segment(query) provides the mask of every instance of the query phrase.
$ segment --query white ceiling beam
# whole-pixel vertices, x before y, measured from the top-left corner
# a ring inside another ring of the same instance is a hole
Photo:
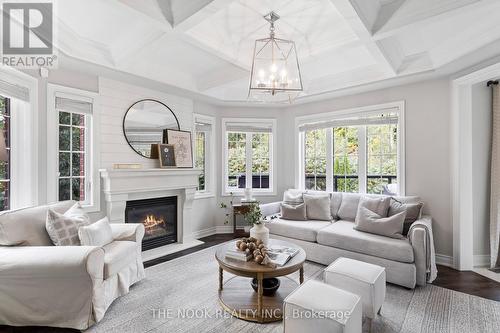
[[[249,79],[249,71],[240,68],[236,66],[231,65],[223,68],[219,68],[209,71],[198,78],[196,84],[199,91],[203,92],[213,88],[225,85],[238,80],[245,79]]]
[[[499,0],[434,0],[416,1],[407,0],[399,4],[398,8],[391,8],[394,10],[390,16],[385,17],[380,17],[373,30],[373,37],[377,40],[383,39],[396,34],[405,29],[411,28],[415,28],[419,26],[424,26],[430,23],[438,21],[449,16],[455,15],[472,10],[476,7],[483,6],[488,3],[493,3]],[[382,7],[389,11],[388,6],[393,4],[388,4]],[[380,16],[384,15],[381,12]]]
[[[208,18],[231,3],[236,0],[198,0],[194,1],[178,0],[170,0],[172,3],[172,10],[174,17],[174,28],[178,31],[184,32]],[[187,6],[191,1],[194,4]]]
[[[370,0],[331,0],[338,12],[342,15],[358,37],[364,44],[375,60],[382,68],[384,72],[391,76],[396,76],[396,70],[390,59],[383,51],[382,47],[372,39],[371,29],[376,20],[380,8],[380,4],[378,0],[374,1],[376,4],[370,4]]]

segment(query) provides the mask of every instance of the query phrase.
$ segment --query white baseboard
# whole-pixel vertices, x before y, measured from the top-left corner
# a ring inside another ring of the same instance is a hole
[[[490,255],[474,255],[473,258],[473,266],[476,267],[489,267],[491,258]]]
[[[436,254],[436,264],[445,266],[453,268],[454,267],[453,262],[453,258],[454,257],[441,254]]]
[[[233,226],[231,225],[226,225],[222,226],[216,226],[216,233],[219,234],[226,234],[233,233]]]
[[[189,238],[192,239],[197,239],[210,236],[216,234],[228,234],[233,233],[233,226],[227,225],[223,225],[225,226],[216,226],[196,231],[192,233],[191,234]]]
[[[210,227],[210,228],[199,230],[192,233],[191,232],[190,238],[195,239],[197,239],[213,235],[217,233],[216,231],[216,227]]]

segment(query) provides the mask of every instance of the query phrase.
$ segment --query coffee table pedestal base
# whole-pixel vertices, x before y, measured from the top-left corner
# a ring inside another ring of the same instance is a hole
[[[298,286],[298,283],[288,277],[279,277],[280,283],[280,287],[273,296],[262,296],[262,314],[259,314],[258,305],[258,293],[254,291],[250,285],[251,278],[235,276],[226,281],[223,285],[222,290],[219,290],[219,300],[223,308],[232,315],[236,317],[244,320],[263,323],[268,322],[273,322],[282,320],[282,308],[284,299]]]

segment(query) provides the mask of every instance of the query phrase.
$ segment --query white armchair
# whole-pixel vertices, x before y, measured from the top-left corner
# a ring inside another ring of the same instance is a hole
[[[86,246],[53,246],[45,232],[45,216],[49,207],[63,213],[75,203],[70,201],[52,205],[5,212],[0,215],[0,300],[0,324],[16,326],[45,326],[73,328],[82,330],[100,321],[113,300],[129,291],[130,286],[145,277],[141,254],[141,245],[144,234],[144,227],[140,224],[111,224],[114,241],[102,247]]]

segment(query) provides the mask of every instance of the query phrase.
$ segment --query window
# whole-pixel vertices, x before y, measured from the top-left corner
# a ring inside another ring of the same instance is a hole
[[[373,125],[367,127],[367,193],[375,193],[382,194],[386,188],[386,192],[395,192],[394,185],[397,185],[397,157],[398,133],[396,124],[387,124],[383,125]]]
[[[11,115],[10,110],[10,99],[0,96],[0,146],[0,211],[10,209],[10,177],[10,138],[10,119]]]
[[[215,171],[215,167],[213,164],[215,161],[213,152],[215,151],[213,136],[213,129],[215,125],[215,118],[213,117],[199,114],[194,114],[194,125],[195,131],[194,135],[195,139],[194,155],[196,168],[201,169],[202,172],[199,177],[196,198],[209,197],[214,195],[213,184],[214,179],[213,172]]]
[[[70,107],[65,107],[64,104],[76,103],[68,100],[65,103],[63,98],[56,98],[56,106],[59,121],[58,128],[58,159],[59,163],[58,176],[58,200],[76,200],[87,204],[87,190],[88,182],[87,173],[90,155],[88,144],[89,140],[88,135],[88,126],[91,121],[91,115],[87,113],[80,113]],[[85,106],[91,112],[91,104]]]
[[[205,181],[206,175],[206,133],[201,131],[196,131],[196,140],[195,144],[196,146],[195,167],[201,169],[202,173],[199,176],[197,191],[205,191],[206,187]]]
[[[333,131],[333,178],[334,176],[333,187],[334,191],[345,192],[359,192],[359,186],[358,155],[359,149],[358,127],[336,127],[332,129]]]
[[[99,130],[97,94],[92,92],[49,84],[47,92],[47,153],[49,157],[47,167],[47,197],[49,201],[55,201],[72,200],[79,201],[88,213],[100,210],[99,204],[100,200],[99,195],[99,142],[95,139]]]
[[[305,188],[315,190],[326,190],[326,178],[327,150],[326,146],[327,138],[327,129],[315,129],[317,130],[306,131],[305,136]]]
[[[223,119],[224,155],[224,194],[241,192],[246,188],[252,188],[254,193],[272,193],[275,188],[273,173],[273,158],[274,146],[273,137],[275,129],[275,120],[264,120],[241,118],[239,119]]]
[[[306,189],[385,194],[391,195],[404,193],[403,167],[404,163],[403,120],[404,115],[402,103],[391,103],[389,107],[384,107],[379,111],[373,110],[331,113],[323,115],[301,117],[297,119],[299,134],[299,142],[303,142],[299,149],[299,154],[301,161],[299,185]]]

